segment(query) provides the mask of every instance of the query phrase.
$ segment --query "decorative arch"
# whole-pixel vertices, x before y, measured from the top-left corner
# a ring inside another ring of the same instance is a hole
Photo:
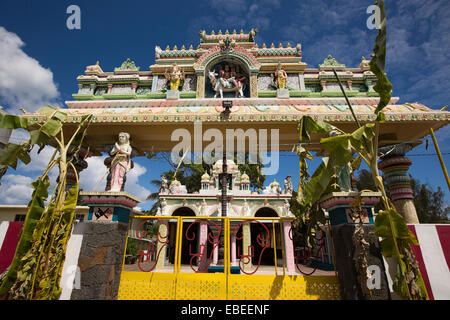
[[[250,97],[257,97],[257,75],[259,72],[261,66],[253,54],[252,54],[242,47],[237,46],[229,50],[222,50],[219,46],[215,46],[203,54],[196,62],[193,67],[197,78],[197,98],[205,98],[206,70],[216,63],[227,60],[235,60],[246,69],[249,75]]]
[[[192,215],[186,214],[181,216],[200,216],[199,215],[197,211],[194,207],[187,205],[183,206],[180,206],[174,209],[170,215],[173,216],[175,215],[173,214],[178,210],[183,211],[185,210],[187,212],[191,211],[194,214]],[[174,216],[180,216],[179,214],[178,214]]]
[[[269,210],[273,212],[276,216],[277,217],[281,217],[281,216],[277,209],[273,206],[269,205],[262,205],[258,207],[257,207],[252,214],[253,217],[256,217],[256,214],[261,210]],[[265,216],[261,216],[259,217],[263,217]]]

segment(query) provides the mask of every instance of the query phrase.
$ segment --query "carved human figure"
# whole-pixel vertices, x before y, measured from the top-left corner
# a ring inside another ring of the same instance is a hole
[[[235,67],[232,67],[231,69],[231,73],[234,74],[234,78],[231,78],[234,80],[232,80],[235,87],[242,89],[244,84],[247,79],[242,74],[235,71],[236,70]]]
[[[200,215],[203,216],[207,216],[208,214],[208,206],[204,198],[203,200],[200,207]]]
[[[285,199],[284,206],[284,212],[285,216],[289,217],[292,216],[292,212],[290,210],[290,204],[288,199]]]
[[[287,194],[291,194],[292,192],[292,187],[291,176],[287,176],[284,181],[284,186],[286,195]]]
[[[227,63],[224,68],[224,69],[219,71],[219,75],[220,79],[219,80],[224,88],[232,88],[236,86],[235,73],[233,70],[231,70],[229,65]]]
[[[277,68],[274,73],[275,81],[276,84],[279,89],[284,89],[286,85],[287,75],[286,71],[283,70],[282,67],[281,63],[278,63]]]
[[[118,137],[118,142],[116,142],[113,148],[110,152],[110,155],[114,157],[111,163],[111,192],[119,192],[122,190],[122,186],[124,182],[124,178],[126,174],[131,168],[131,160],[130,160],[132,149],[129,142],[130,137],[129,133],[121,132]]]
[[[166,80],[170,82],[170,89],[173,90],[178,90],[180,83],[184,78],[184,74],[180,67],[175,63],[174,63],[169,74],[167,71],[167,68],[166,70],[164,75],[165,75]]]
[[[165,176],[166,175],[161,175],[161,185],[159,190],[160,194],[162,192],[167,192],[169,190],[168,185],[168,181]]]
[[[246,200],[245,198],[244,201],[242,209],[242,216],[246,217],[249,216],[250,216],[250,209],[247,201]]]

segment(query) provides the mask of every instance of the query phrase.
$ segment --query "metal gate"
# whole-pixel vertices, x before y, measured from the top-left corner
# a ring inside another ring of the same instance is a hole
[[[286,233],[286,227],[290,225],[291,218],[193,217],[141,216],[135,218],[130,224],[119,289],[119,300],[227,300],[283,300],[340,299],[338,279],[335,274],[307,276],[288,270],[286,252],[286,241],[292,241]],[[273,258],[273,265],[269,262]]]

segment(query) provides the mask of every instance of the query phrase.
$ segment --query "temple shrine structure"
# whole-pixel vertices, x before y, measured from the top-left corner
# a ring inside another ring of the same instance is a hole
[[[350,204],[359,192],[353,187],[340,187],[319,201],[328,220],[317,233],[321,251],[307,255],[303,248],[297,248],[292,226],[295,219],[290,207],[293,189],[289,179],[283,183],[271,179],[265,190],[252,190],[248,176],[231,157],[221,157],[229,149],[225,140],[219,142],[220,154],[212,163],[213,169],[202,176],[198,191],[191,193],[177,180],[169,181],[163,176],[159,193],[160,208],[155,216],[129,215],[141,200],[126,192],[126,173],[133,168],[132,159],[156,152],[204,151],[214,136],[226,137],[230,131],[235,134],[232,141],[242,134],[248,138],[244,151],[262,147],[274,153],[292,150],[299,143],[298,122],[304,115],[329,123],[346,132],[353,132],[357,127],[333,71],[335,70],[361,124],[376,120],[374,112],[380,98],[373,88],[378,78],[370,71],[369,60],[362,57],[360,65],[350,67],[338,62],[336,58],[329,55],[317,66],[308,65],[304,60],[301,44],[259,45],[255,42],[256,28],[249,31],[201,32],[198,46],[156,47],[151,65],[140,67],[129,58],[113,70],[103,70],[100,62],[87,66],[83,74],[77,77],[78,89],[71,101],[66,101],[68,116],[64,126],[64,136],[69,137],[76,129],[83,115],[94,114],[84,141],[87,156],[110,154],[104,165],[111,168],[105,191],[83,191],[80,196],[90,209],[88,221],[76,229],[80,237],[70,237],[67,256],[78,263],[81,283],[77,288],[63,287],[63,296],[68,299],[357,299],[366,293],[352,289],[357,281],[350,253],[354,252],[351,239],[355,222],[349,218]],[[414,204],[408,169],[412,162],[407,155],[432,128],[435,132],[449,123],[450,112],[431,109],[418,102],[399,104],[399,97],[393,97],[385,109],[385,122],[380,126],[379,145],[392,151],[383,154],[380,164],[394,204],[410,226],[420,226]],[[374,253],[369,262],[381,269],[381,289],[374,293],[375,299],[391,299],[394,295],[392,289],[393,270],[381,255],[378,239],[372,234],[380,192],[362,191],[364,223],[372,232],[368,237]],[[450,293],[434,284],[434,276],[429,274],[428,291],[438,297]],[[319,142],[324,136],[314,134],[306,148],[323,155]],[[27,114],[36,121],[46,121],[44,114]],[[309,259],[312,255],[323,265],[312,266]],[[187,141],[188,147],[179,149],[180,143]],[[80,171],[87,167],[86,162],[77,167]],[[292,175],[297,174],[299,168],[292,168]],[[424,263],[420,272],[428,272]]]

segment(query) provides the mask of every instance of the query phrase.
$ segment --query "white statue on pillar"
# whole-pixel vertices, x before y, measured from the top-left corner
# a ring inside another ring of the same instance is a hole
[[[168,205],[167,207],[167,202],[165,198],[163,198],[160,203],[161,211],[161,215],[166,215],[167,209]]]
[[[129,142],[130,137],[129,133],[121,132],[118,137],[119,141],[115,143],[114,147],[110,152],[110,156],[114,156],[113,160],[111,164],[111,192],[118,192],[122,191],[122,186],[124,182],[124,178],[126,174],[131,168],[131,155],[132,149]]]
[[[200,206],[200,215],[203,216],[208,216],[208,206],[205,200],[204,198]]]
[[[250,216],[250,209],[247,201],[246,200],[245,198],[244,201],[242,209],[242,216],[246,217]]]

